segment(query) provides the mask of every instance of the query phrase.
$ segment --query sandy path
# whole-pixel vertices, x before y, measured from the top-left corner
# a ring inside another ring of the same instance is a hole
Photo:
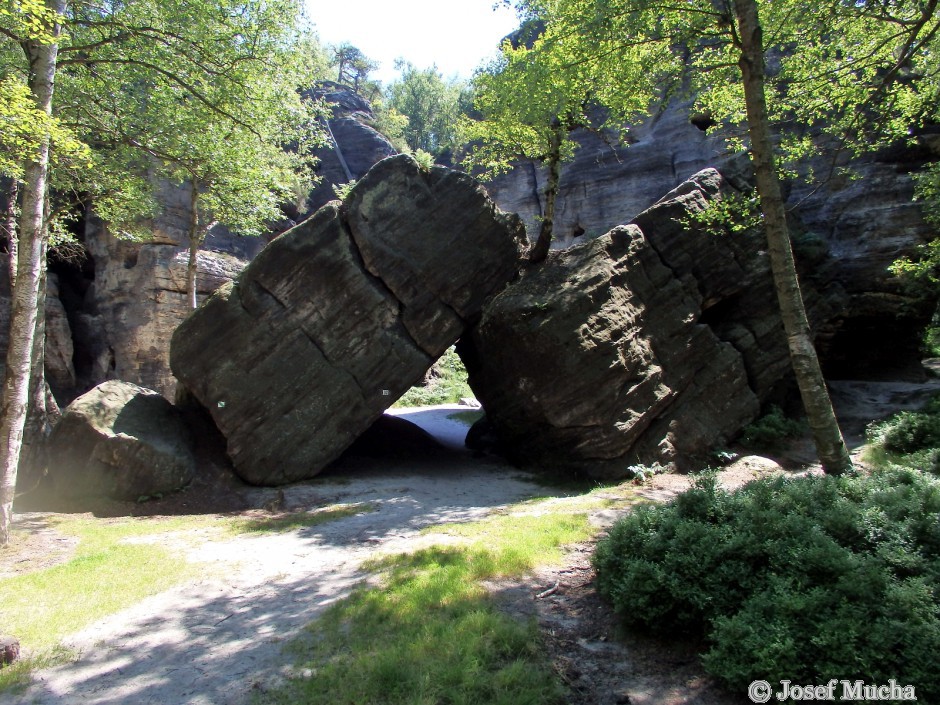
[[[465,520],[483,515],[493,508],[544,492],[545,488],[529,483],[514,470],[455,451],[451,456],[428,462],[402,462],[378,471],[373,466],[332,475],[322,480],[285,489],[285,503],[292,508],[359,502],[371,503],[375,511],[316,526],[273,535],[244,535],[228,540],[197,543],[198,548],[180,546],[180,558],[198,561],[205,567],[200,578],[149,598],[66,639],[83,654],[71,664],[38,672],[33,686],[9,702],[20,704],[104,703],[229,705],[246,702],[252,689],[272,682],[287,661],[280,648],[327,605],[346,594],[364,576],[358,569],[363,560],[379,552],[396,551],[414,543],[421,528],[441,522]],[[423,412],[412,419],[435,432],[444,431],[454,437],[466,432],[444,412]]]

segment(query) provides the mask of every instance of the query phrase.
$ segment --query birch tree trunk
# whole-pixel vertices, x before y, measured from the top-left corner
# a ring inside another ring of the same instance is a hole
[[[741,52],[739,64],[742,72],[749,133],[756,174],[757,187],[763,215],[773,276],[793,368],[818,454],[826,473],[839,474],[853,470],[853,466],[836,419],[814,346],[797,275],[786,218],[785,206],[775,165],[765,93],[764,54],[762,32],[755,0],[734,0]]]
[[[10,330],[0,414],[0,545],[8,544],[12,520],[16,481],[28,404],[33,343],[35,338],[44,238],[44,206],[48,185],[50,143],[47,135],[42,141],[34,160],[26,165],[20,218],[16,283],[12,293]],[[57,23],[51,30],[53,41],[45,45],[32,40],[23,43],[30,67],[28,83],[38,109],[51,116],[60,27]],[[47,6],[60,15],[64,13],[65,0],[47,0]]]
[[[538,239],[530,252],[529,261],[534,264],[544,261],[548,254],[553,237],[555,208],[559,189],[561,166],[561,147],[563,139],[563,128],[560,121],[556,118],[551,125],[552,130],[548,158],[548,176],[545,191],[545,206],[541,221]]]

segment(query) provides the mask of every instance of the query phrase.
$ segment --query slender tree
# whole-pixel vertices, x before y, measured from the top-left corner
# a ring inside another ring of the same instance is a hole
[[[198,211],[201,219],[217,200],[230,202],[254,224],[283,191],[266,192],[260,205],[255,192],[273,181],[266,177],[249,184],[243,173],[259,173],[272,165],[264,160],[290,141],[291,155],[303,155],[310,146],[311,131],[296,126],[316,124],[296,89],[304,66],[296,59],[307,38],[299,23],[299,4],[293,0],[222,0],[210,4],[196,0],[145,0],[97,5],[59,0],[21,0],[0,4],[0,74],[13,83],[0,83],[0,107],[19,104],[9,86],[24,85],[30,90],[24,107],[40,118],[22,141],[28,153],[19,184],[20,214],[17,230],[18,258],[0,428],[0,541],[7,542],[28,398],[45,249],[58,208],[51,206],[50,192],[91,195],[99,212],[118,226],[134,224],[136,215],[145,214],[154,178],[185,172],[197,179],[197,198],[211,207]],[[75,168],[59,132],[79,137],[94,147],[86,155],[93,168]],[[215,159],[223,164],[208,176],[197,167]]]
[[[555,205],[560,186],[561,164],[572,156],[577,145],[569,137],[573,129],[590,125],[590,121],[585,109],[591,94],[591,66],[586,62],[571,62],[554,46],[538,42],[534,46],[514,45],[508,41],[503,44],[499,58],[477,74],[474,80],[474,117],[464,119],[463,131],[471,145],[463,163],[487,179],[512,168],[516,160],[527,158],[545,164],[547,175],[538,236],[529,256],[532,263],[542,262],[548,254],[553,237]]]
[[[796,0],[691,0],[681,3],[659,0],[535,0],[518,3],[523,11],[542,20],[545,30],[532,49],[554,55],[557,65],[583,68],[592,78],[591,99],[607,108],[612,124],[625,124],[638,119],[653,106],[684,90],[695,97],[701,108],[724,125],[746,124],[757,176],[758,191],[775,282],[794,369],[822,464],[827,473],[842,473],[852,468],[817,360],[794,266],[779,178],[778,153],[797,160],[816,147],[808,136],[812,130],[827,130],[843,146],[861,148],[899,137],[929,106],[929,93],[918,89],[922,76],[936,73],[938,23],[935,0],[902,0],[890,3],[828,1],[822,4]],[[774,71],[765,69],[772,54]]]
[[[12,293],[10,327],[0,418],[0,544],[5,545],[9,540],[17,473],[29,398],[30,376],[45,245],[45,198],[48,186],[51,142],[51,134],[39,134],[34,150],[24,169],[22,206],[18,227],[17,274]],[[62,28],[60,19],[65,9],[64,0],[47,0],[45,8],[33,8],[37,13],[33,27],[21,42],[29,67],[27,83],[34,102],[34,109],[45,118],[51,118],[58,52]]]

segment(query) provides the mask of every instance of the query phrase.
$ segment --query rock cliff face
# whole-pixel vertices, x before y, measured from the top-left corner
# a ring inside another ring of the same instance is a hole
[[[387,157],[396,154],[396,150],[386,138],[371,126],[374,118],[370,104],[347,87],[331,82],[325,82],[310,92],[311,97],[323,100],[332,105],[332,118],[325,123],[332,143],[316,151],[316,156],[319,162],[316,172],[321,179],[308,198],[308,214],[314,212],[336,197],[333,186],[361,178],[374,164]]]
[[[253,484],[281,484],[314,476],[355,440],[476,321],[486,300],[515,276],[524,246],[524,229],[518,218],[498,211],[481,186],[465,174],[440,167],[425,172],[408,156],[384,159],[362,178],[343,203],[331,202],[306,221],[272,241],[235,281],[221,288],[176,330],[171,342],[171,363],[174,374],[211,414],[227,441],[227,448],[238,475]]]
[[[690,223],[690,217],[731,190],[716,171],[705,169],[630,223],[552,256],[494,298],[463,351],[473,389],[482,402],[503,451],[521,465],[557,468],[605,478],[625,477],[629,466],[640,463],[701,461],[712,447],[728,440],[758,413],[760,400],[787,371],[787,352],[766,262],[758,255],[754,235],[717,235]]]
[[[913,199],[913,183],[909,173],[918,169],[927,158],[939,158],[940,152],[926,142],[922,148],[889,150],[850,162],[859,178],[833,177],[817,188],[794,185],[788,196],[803,276],[814,280],[814,322],[820,353],[827,375],[838,378],[872,374],[881,369],[897,373],[899,366],[916,364],[921,332],[931,313],[930,305],[909,296],[886,269],[900,255],[935,236]],[[716,167],[733,182],[743,173],[736,157],[728,154],[720,135],[697,128],[686,104],[672,104],[630,132],[630,146],[616,146],[615,138],[584,132],[574,134],[581,146],[572,162],[563,166],[555,217],[556,247],[566,247],[605,232],[613,225],[628,222],[692,174],[706,167]],[[543,205],[544,171],[532,163],[526,162],[487,186],[496,202],[504,209],[521,214],[531,235]],[[821,157],[814,166],[818,174],[828,174],[829,163]]]
[[[186,302],[185,281],[188,252],[186,239],[188,188],[165,185],[160,196],[161,210],[148,227],[153,237],[144,243],[118,239],[101,223],[91,219],[81,237],[86,249],[84,262],[55,262],[48,306],[50,333],[47,367],[51,386],[62,403],[108,379],[122,379],[156,390],[172,400],[177,385],[169,366],[169,341],[174,330],[190,311]],[[362,176],[372,165],[395,151],[386,139],[369,126],[372,110],[364,100],[338,84],[327,84],[312,93],[334,104],[330,128],[354,180]],[[198,255],[197,295],[201,301],[226,282],[230,282],[263,247],[266,240],[242,237],[218,227],[213,230]],[[320,183],[308,198],[307,210],[289,212],[293,220],[301,220],[335,196],[332,186],[349,181],[333,147],[318,150]],[[288,219],[280,229],[294,224]]]

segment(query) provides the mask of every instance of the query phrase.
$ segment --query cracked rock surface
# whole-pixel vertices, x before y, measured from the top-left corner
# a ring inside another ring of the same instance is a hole
[[[240,477],[253,484],[278,485],[313,477],[348,447],[383,411],[421,377],[433,363],[479,316],[484,302],[514,278],[525,245],[521,220],[498,210],[477,182],[465,174],[437,166],[425,172],[407,155],[384,159],[359,181],[344,203],[331,202],[308,220],[273,240],[232,284],[225,285],[177,329],[171,341],[171,370],[208,411],[227,440],[227,450]]]
[[[500,450],[516,463],[534,467],[550,467],[606,478],[628,477],[630,465],[659,462],[678,465],[704,457],[716,445],[727,441],[756,416],[762,399],[787,372],[787,353],[767,263],[756,254],[761,241],[752,235],[708,233],[689,218],[730,188],[715,169],[699,172],[633,221],[589,242],[552,255],[539,268],[532,268],[491,301],[471,339],[461,345],[471,385],[486,410],[488,423]]]

